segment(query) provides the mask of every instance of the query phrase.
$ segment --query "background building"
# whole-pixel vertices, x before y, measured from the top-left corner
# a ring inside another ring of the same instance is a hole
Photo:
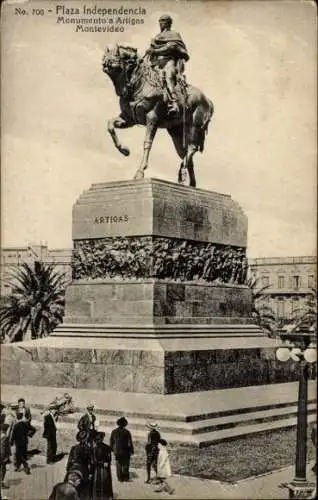
[[[67,280],[71,280],[71,265],[72,249],[50,249],[45,245],[40,244],[38,245],[33,245],[17,247],[6,247],[1,250],[1,272],[0,276],[1,280],[1,297],[10,294],[11,288],[7,281],[8,278],[11,272],[25,262],[31,265],[36,261],[40,261],[49,265],[54,265],[57,271],[65,275]]]
[[[268,298],[268,304],[272,309],[278,320],[289,320],[297,315],[301,314],[298,310],[304,307],[306,300],[312,289],[317,287],[317,258],[312,256],[304,256],[300,257],[262,258],[249,259],[251,275],[258,279],[257,288],[260,289],[265,286],[270,286],[264,292]]]

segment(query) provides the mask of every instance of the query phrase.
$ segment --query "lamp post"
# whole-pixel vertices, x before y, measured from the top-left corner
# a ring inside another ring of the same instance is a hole
[[[280,336],[284,344],[276,350],[276,355],[277,359],[284,362],[290,359],[299,363],[299,384],[298,403],[297,426],[296,451],[295,476],[291,482],[282,484],[282,486],[289,489],[289,498],[309,498],[312,494],[315,488],[315,483],[308,482],[306,477],[307,453],[307,416],[308,394],[308,365],[315,362],[317,358],[316,341],[316,335],[314,331],[305,326],[299,326],[288,332],[283,331]]]

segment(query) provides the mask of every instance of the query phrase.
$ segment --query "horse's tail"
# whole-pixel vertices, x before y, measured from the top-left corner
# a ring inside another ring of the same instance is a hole
[[[214,106],[212,101],[208,99],[207,101],[208,103],[208,109],[205,118],[202,128],[207,135],[208,130],[208,126],[210,122],[214,112]]]
[[[203,123],[201,129],[201,135],[199,143],[199,151],[202,153],[204,149],[205,136],[207,135],[208,131],[208,127],[213,115],[214,111],[214,106],[212,101],[208,99],[207,98],[208,107],[207,111],[206,111]]]

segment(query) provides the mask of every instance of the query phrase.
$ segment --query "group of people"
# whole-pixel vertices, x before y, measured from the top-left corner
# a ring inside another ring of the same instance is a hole
[[[32,418],[30,409],[27,407],[24,399],[20,398],[17,403],[12,403],[6,407],[5,405],[1,404],[0,424],[1,434],[1,487],[6,488],[5,478],[8,464],[10,464],[12,455],[14,455],[14,464],[15,471],[19,471],[22,467],[26,474],[30,475],[30,468],[28,464],[28,439],[33,436],[36,431],[35,427],[32,426],[31,421]],[[14,447],[14,454],[12,452],[12,447]]]
[[[79,430],[76,436],[77,443],[71,448],[67,462],[64,480],[55,485],[51,494],[48,500],[77,500],[81,499],[100,500],[113,500],[113,493],[111,469],[111,448],[103,442],[105,436],[105,432],[95,431],[94,433],[83,430]]]
[[[105,433],[99,430],[99,422],[94,411],[94,404],[88,404],[86,413],[82,415],[78,422],[77,443],[72,446],[69,453],[64,479],[53,487],[49,500],[85,499],[96,500],[113,500],[113,494],[111,464],[113,455],[115,459],[117,480],[121,482],[130,482],[130,464],[131,458],[134,454],[134,447],[131,432],[127,429],[128,421],[124,416],[117,420],[117,427],[111,432],[109,444],[104,443]],[[28,440],[37,431],[31,423],[32,418],[30,409],[26,405],[25,401],[22,397],[17,404],[13,403],[7,406],[1,405],[1,482],[2,488],[6,488],[5,479],[7,466],[11,461],[12,454],[11,447],[15,446],[14,461],[14,468],[18,472],[22,465],[26,475],[31,473],[28,463]],[[146,425],[148,431],[147,442],[145,448],[146,476],[145,483],[149,484],[154,481],[156,485],[156,491],[166,491],[171,494],[175,493],[167,480],[171,475],[171,470],[166,441],[161,436],[156,423],[151,422]],[[54,400],[43,413],[43,432],[42,437],[47,440],[46,458],[47,464],[53,464],[57,459],[57,424],[60,406]],[[152,470],[156,476],[151,478]]]
[[[94,412],[94,405],[88,404],[86,413],[78,421],[78,431],[76,436],[77,444],[71,447],[66,467],[66,473],[63,481],[55,485],[48,500],[65,500],[69,499],[76,500],[82,499],[99,500],[113,500],[112,475],[111,471],[112,453],[116,462],[116,474],[119,482],[130,482],[130,463],[131,457],[134,453],[134,447],[131,432],[127,429],[128,423],[126,418],[122,417],[117,420],[117,427],[111,432],[109,444],[104,443],[105,433],[98,430],[99,423]],[[151,484],[151,470],[155,472],[156,491],[166,491],[173,495],[174,490],[166,480],[171,474],[171,470],[166,441],[162,439],[156,423],[147,423],[148,433],[146,448],[146,466],[147,472],[146,483]]]
[[[31,472],[29,465],[29,460],[30,454],[28,450],[29,439],[33,437],[36,432],[36,428],[31,423],[32,417],[30,408],[27,406],[24,398],[20,398],[16,403],[11,403],[7,405],[1,404],[1,418],[0,422],[1,434],[1,488],[7,488],[5,478],[7,471],[8,464],[12,463],[12,456],[13,458],[15,471],[20,471],[22,466],[25,473],[29,475]],[[54,398],[54,400],[43,413],[43,436],[47,441],[47,464],[54,463],[56,459],[57,444],[56,437],[58,415],[70,413],[74,411],[72,398],[67,392],[63,396]]]

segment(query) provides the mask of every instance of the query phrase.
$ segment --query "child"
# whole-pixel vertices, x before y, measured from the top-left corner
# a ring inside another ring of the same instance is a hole
[[[170,462],[168,453],[167,448],[167,441],[163,439],[160,439],[158,445],[159,450],[157,466],[157,472],[158,480],[162,485],[154,491],[159,492],[165,491],[172,495],[175,490],[171,487],[167,481],[167,477],[168,478],[172,476]]]

